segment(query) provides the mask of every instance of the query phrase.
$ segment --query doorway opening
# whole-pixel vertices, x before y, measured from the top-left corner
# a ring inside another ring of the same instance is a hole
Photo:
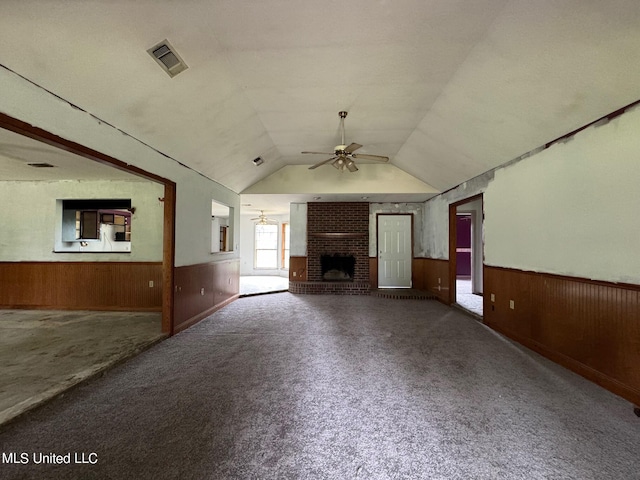
[[[451,302],[481,317],[483,316],[483,207],[482,196],[480,195],[450,205],[450,286],[452,294]]]

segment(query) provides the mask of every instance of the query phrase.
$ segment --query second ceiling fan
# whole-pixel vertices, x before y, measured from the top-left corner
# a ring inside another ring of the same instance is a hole
[[[302,154],[313,154],[332,155],[331,157],[313,165],[308,169],[314,169],[318,167],[329,163],[337,169],[342,171],[347,170],[351,172],[357,171],[358,169],[355,163],[355,159],[365,159],[380,162],[388,162],[389,158],[385,156],[366,154],[358,154],[354,152],[363,146],[354,142],[349,145],[345,145],[344,120],[348,112],[344,111],[339,112],[341,135],[341,144],[336,146],[333,153],[303,151]]]

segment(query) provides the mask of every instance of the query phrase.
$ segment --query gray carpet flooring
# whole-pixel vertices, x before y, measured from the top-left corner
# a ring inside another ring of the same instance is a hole
[[[240,299],[203,321],[9,425],[0,432],[1,479],[39,478],[78,479],[575,479],[640,479],[640,423],[628,402],[496,334],[468,316],[433,301],[383,299],[366,296],[309,296],[281,293]],[[39,453],[71,454],[69,464],[33,464]],[[30,462],[22,464],[4,462],[10,452],[26,453]],[[74,463],[74,454],[81,455],[98,463]]]

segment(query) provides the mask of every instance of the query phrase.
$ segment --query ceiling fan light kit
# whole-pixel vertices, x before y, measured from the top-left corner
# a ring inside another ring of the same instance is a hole
[[[347,111],[340,111],[338,114],[340,119],[341,139],[341,144],[336,146],[333,153],[303,151],[302,154],[311,154],[334,155],[331,157],[313,165],[308,169],[314,169],[318,167],[329,163],[335,168],[341,171],[347,170],[351,172],[359,171],[354,160],[360,158],[380,162],[388,162],[389,158],[385,156],[365,154],[356,154],[355,151],[363,146],[356,143],[352,143],[348,145],[345,144],[344,121],[347,115]]]
[[[265,215],[263,210],[260,210],[260,214],[258,217],[250,219],[254,222],[255,220],[257,225],[269,225],[276,224],[279,222],[276,220],[267,218],[267,216]]]

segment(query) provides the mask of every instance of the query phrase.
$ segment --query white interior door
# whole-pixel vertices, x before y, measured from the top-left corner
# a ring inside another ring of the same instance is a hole
[[[411,242],[411,215],[378,215],[378,288],[411,288],[411,263],[412,259]]]

